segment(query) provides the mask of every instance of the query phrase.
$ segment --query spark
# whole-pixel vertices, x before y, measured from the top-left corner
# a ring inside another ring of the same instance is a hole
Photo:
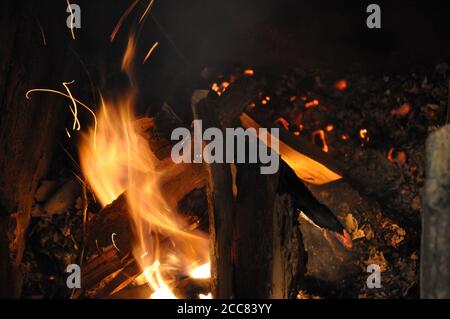
[[[118,235],[116,233],[112,233],[111,238],[112,243],[114,247],[115,247],[118,252],[120,252],[120,250],[117,246],[115,241],[115,237]]]
[[[154,50],[158,45],[159,42],[155,42],[151,48],[150,48],[143,61],[143,65],[146,61],[150,56]]]
[[[47,45],[46,40],[45,34],[42,26],[38,19],[36,19],[36,21],[40,30],[41,35],[43,42],[43,43],[45,47]]]
[[[73,10],[72,12],[71,6],[69,0],[66,0],[67,4],[67,7],[70,11],[71,16],[71,20],[70,27],[71,33],[73,40],[75,40],[74,25],[73,23],[74,19]]]
[[[69,138],[71,138],[71,136],[68,130],[67,129],[66,127],[65,130]]]
[[[57,94],[65,97],[70,99],[75,106],[75,110],[77,103],[83,107],[93,116],[94,122],[94,136],[93,138],[94,150],[96,147],[97,121],[95,113],[91,108],[84,103],[73,97],[67,84],[74,83],[73,82],[64,82],[63,84],[66,89],[69,93],[65,93],[57,90],[41,88],[32,89],[27,91],[25,95],[27,99],[31,99],[29,94],[36,92],[45,92]],[[77,112],[69,105],[70,110],[74,116],[74,127],[77,127],[77,122],[79,125],[79,121],[77,118]]]
[[[135,0],[132,4],[124,13],[119,20],[115,27],[110,36],[110,42],[113,42],[115,38],[117,33],[122,25],[122,24],[125,19],[131,12],[140,0]]]
[[[326,129],[327,132],[330,132],[334,130],[334,125],[332,124],[328,124],[325,129]]]
[[[142,22],[147,15],[151,8],[153,4],[154,0],[151,0],[146,8],[146,9],[142,15],[139,21],[139,25]]]
[[[73,107],[69,105],[69,107],[74,117],[74,121],[73,125],[72,130],[80,130],[81,126],[81,125],[78,118],[78,110],[77,105],[69,88],[68,85],[74,83],[74,80],[70,82],[64,82],[62,83],[66,90],[72,103]]]

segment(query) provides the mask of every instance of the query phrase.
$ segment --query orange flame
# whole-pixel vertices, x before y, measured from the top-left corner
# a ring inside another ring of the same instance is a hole
[[[97,116],[97,134],[96,147],[91,143],[95,132],[91,129],[88,133],[83,135],[79,148],[81,168],[95,194],[103,205],[110,203],[123,193],[125,194],[133,222],[133,229],[136,239],[133,253],[143,269],[143,273],[154,292],[150,298],[176,298],[171,289],[176,275],[193,273],[193,265],[208,262],[208,241],[206,235],[196,230],[189,230],[189,222],[176,213],[176,208],[171,206],[165,198],[160,186],[162,179],[168,174],[167,163],[159,160],[151,150],[144,132],[140,132],[139,123],[134,116],[133,112],[135,104],[136,91],[130,88],[120,99],[113,101],[101,100],[101,106]],[[122,67],[131,78],[131,68],[135,53],[135,40],[130,38],[122,63]]]

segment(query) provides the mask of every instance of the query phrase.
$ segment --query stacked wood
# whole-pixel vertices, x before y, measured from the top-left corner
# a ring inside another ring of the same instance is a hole
[[[93,256],[82,269],[82,289],[76,292],[74,297],[106,298],[113,295],[129,285],[137,276],[141,274],[142,270],[132,255],[133,246],[136,241],[134,237],[133,224],[125,192],[114,201],[95,214],[88,224],[85,245],[86,256]],[[204,187],[206,183],[206,171],[202,165],[194,164],[174,164],[169,155],[170,143],[164,138],[153,133],[154,120],[149,118],[143,118],[136,121],[135,126],[140,134],[145,134],[151,149],[160,160],[160,168],[166,172],[160,183],[163,194],[171,194],[165,198],[170,207],[177,208],[177,204],[181,201],[186,194],[195,189]]]

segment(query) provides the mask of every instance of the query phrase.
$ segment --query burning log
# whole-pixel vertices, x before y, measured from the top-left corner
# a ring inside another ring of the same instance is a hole
[[[133,244],[137,241],[134,237],[133,224],[126,192],[93,216],[88,225],[87,230],[85,247],[87,255],[99,255],[88,261],[87,265],[83,267],[83,283],[83,290],[76,293],[74,297],[91,297],[102,298],[110,296],[128,286],[142,271],[135,259],[131,255]],[[135,121],[135,129],[148,140],[150,149],[159,159],[159,168],[167,172],[159,183],[163,194],[170,194],[167,198],[167,204],[173,209],[177,209],[179,202],[192,190],[201,188],[206,185],[206,171],[202,165],[196,164],[174,164],[169,155],[170,143],[162,137],[153,133],[154,120],[149,118],[143,118]]]
[[[200,294],[207,296],[210,290],[210,283],[209,279],[197,279],[186,277],[186,278],[178,278],[173,288],[174,294],[183,299],[194,299],[198,298]],[[152,289],[146,284],[142,285],[133,285],[126,288],[110,296],[110,298],[115,299],[126,299],[147,298],[153,293]]]

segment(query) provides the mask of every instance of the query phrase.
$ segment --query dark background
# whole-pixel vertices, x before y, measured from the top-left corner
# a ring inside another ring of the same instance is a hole
[[[46,25],[47,20],[55,20],[48,17],[49,8],[61,16],[60,28],[64,28],[68,14],[65,10],[66,2],[45,0],[40,8],[30,13],[40,21],[49,41],[53,41],[73,47],[74,59],[79,62],[82,76],[105,94],[114,90],[116,84],[123,85],[123,80],[118,72],[128,36],[132,29],[138,33],[137,76],[140,112],[153,112],[170,96],[186,85],[195,86],[199,73],[205,66],[212,67],[235,65],[255,67],[286,67],[327,68],[343,74],[352,70],[367,73],[381,72],[385,73],[408,72],[415,68],[426,67],[448,59],[449,45],[448,35],[449,23],[446,1],[409,1],[403,0],[374,2],[381,6],[382,29],[367,29],[366,24],[366,6],[374,1],[276,0],[243,1],[239,0],[216,1],[212,0],[156,0],[150,15],[142,26],[135,27],[148,2],[142,0],[125,20],[113,44],[109,40],[109,35],[125,10],[132,4],[133,0],[85,0],[71,1],[81,6],[82,28],[76,30],[77,41],[71,40],[68,28],[66,38],[52,37],[54,23]],[[140,64],[148,49],[157,40],[160,44],[146,64]]]

